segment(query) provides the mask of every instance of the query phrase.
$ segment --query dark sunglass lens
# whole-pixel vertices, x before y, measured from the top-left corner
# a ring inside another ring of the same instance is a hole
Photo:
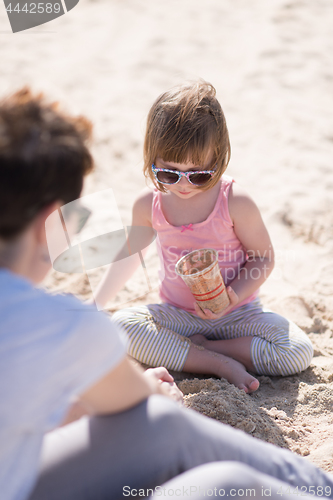
[[[189,176],[192,183],[196,185],[203,185],[207,183],[211,178],[211,175],[207,173],[194,173]]]
[[[176,173],[159,171],[158,173],[157,171],[157,178],[159,182],[167,184],[173,184],[177,182],[179,177],[178,176]]]

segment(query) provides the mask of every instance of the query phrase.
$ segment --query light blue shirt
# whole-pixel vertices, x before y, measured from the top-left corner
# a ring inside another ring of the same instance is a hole
[[[43,435],[61,423],[74,397],[80,394],[114,367],[125,356],[126,344],[125,337],[106,315],[68,295],[52,295],[34,287],[27,281],[1,268],[0,273],[0,490],[2,500],[23,500],[27,498],[36,480]]]

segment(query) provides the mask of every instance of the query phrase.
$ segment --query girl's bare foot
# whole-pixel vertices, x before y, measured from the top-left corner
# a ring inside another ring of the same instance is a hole
[[[247,393],[251,393],[257,390],[260,384],[258,380],[247,372],[244,366],[239,362],[233,359],[218,353],[211,353],[217,356],[221,356],[223,358],[221,365],[221,370],[219,376],[222,378],[226,378],[228,382],[243,390]]]
[[[245,366],[237,360],[223,354],[215,352],[211,350],[206,350],[205,345],[207,339],[203,336],[198,334],[190,337],[192,343],[197,349],[206,351],[206,353],[210,352],[211,360],[211,369],[215,368],[214,373],[220,377],[225,379],[230,383],[247,393],[251,393],[257,390],[259,386],[259,381],[247,372]]]

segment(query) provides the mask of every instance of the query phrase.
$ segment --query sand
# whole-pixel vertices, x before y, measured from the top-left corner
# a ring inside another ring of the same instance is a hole
[[[61,101],[72,111],[87,114],[95,125],[94,150],[96,169],[86,186],[85,194],[112,187],[123,225],[130,224],[132,202],[145,183],[141,173],[144,124],[149,107],[159,93],[184,80],[202,77],[215,85],[228,122],[232,148],[232,158],[227,172],[249,191],[256,201],[271,235],[277,257],[276,269],[259,293],[264,305],[292,319],[308,333],[315,347],[315,358],[306,372],[287,378],[259,377],[261,385],[255,394],[247,395],[224,381],[177,374],[177,380],[185,395],[185,404],[211,417],[242,429],[259,438],[293,450],[329,471],[333,471],[333,440],[331,436],[333,375],[333,169],[332,165],[333,151],[333,3],[329,0],[236,0],[177,1],[129,0],[81,0],[78,6],[65,16],[30,32],[11,35],[4,8],[0,7],[0,53],[1,69],[0,90],[1,96],[27,83]],[[103,273],[100,268],[88,275],[52,273],[46,285],[53,290],[70,291],[83,298],[91,297],[91,289]],[[111,312],[127,305],[155,302],[159,299],[156,289],[148,295],[146,278],[141,269],[108,306]],[[155,287],[158,265],[156,255],[152,254],[149,260],[149,274]],[[97,222],[95,230],[102,230]]]

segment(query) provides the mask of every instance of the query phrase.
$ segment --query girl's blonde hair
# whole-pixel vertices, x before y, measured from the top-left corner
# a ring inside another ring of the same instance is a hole
[[[221,177],[229,162],[231,153],[228,130],[222,109],[216,97],[216,89],[209,83],[202,80],[173,88],[159,96],[153,105],[148,115],[146,132],[144,144],[144,175],[152,180],[159,191],[166,192],[165,187],[157,182],[152,171],[152,165],[158,157],[166,161],[177,163],[184,163],[191,162],[198,166],[202,166],[202,170],[213,169],[217,172],[209,182],[199,189],[205,190],[209,189],[215,185]],[[204,166],[212,152],[213,156],[210,166]]]

